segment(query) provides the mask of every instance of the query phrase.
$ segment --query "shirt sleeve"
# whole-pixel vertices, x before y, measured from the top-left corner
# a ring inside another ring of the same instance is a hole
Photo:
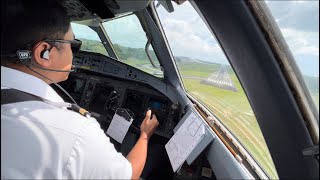
[[[132,170],[131,163],[120,153],[115,150],[114,146],[106,135],[100,127],[99,123],[95,119],[91,118],[82,128],[80,132],[80,136],[76,140],[72,150],[71,151],[70,156],[65,167],[64,174],[67,179],[131,179],[132,174]]]

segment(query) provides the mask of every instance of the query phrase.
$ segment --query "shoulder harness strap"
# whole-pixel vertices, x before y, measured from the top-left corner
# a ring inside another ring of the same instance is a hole
[[[39,97],[22,91],[14,89],[1,89],[1,105],[9,104],[14,103],[26,101],[44,101],[43,99]]]
[[[28,101],[40,101],[48,103],[47,101],[39,97],[22,91],[15,89],[1,89],[1,105],[9,104],[14,103]],[[65,107],[76,112],[77,112],[86,117],[90,117],[91,115],[91,113],[77,105],[78,104],[63,103],[64,107]],[[53,103],[49,103],[50,104],[59,107],[57,104]]]

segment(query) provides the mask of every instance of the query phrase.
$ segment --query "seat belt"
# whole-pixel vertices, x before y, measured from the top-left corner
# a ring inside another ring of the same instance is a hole
[[[1,89],[1,105],[9,104],[14,103],[28,101],[44,101],[43,99],[39,97],[22,91],[14,89]]]
[[[1,105],[3,105],[13,103],[29,101],[41,101],[52,105],[58,107],[65,107],[76,112],[77,112],[86,117],[91,117],[91,113],[80,107],[76,104],[67,103],[65,102],[59,103],[47,101],[39,97],[22,91],[15,89],[1,89]]]

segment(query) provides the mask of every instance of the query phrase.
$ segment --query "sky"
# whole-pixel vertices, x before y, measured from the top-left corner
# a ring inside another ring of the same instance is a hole
[[[305,1],[267,1],[266,2],[291,50],[302,73],[306,75],[319,77],[319,1],[313,1],[309,0]],[[181,5],[177,5],[173,2],[175,12],[169,13],[160,5],[157,9],[158,14],[174,56],[185,56],[205,61],[214,62],[222,64],[229,64],[219,45],[200,17],[187,0]],[[138,19],[134,16],[131,16],[108,23],[103,24],[112,42],[125,46],[137,48],[144,48],[147,40],[141,26],[137,25]],[[77,26],[73,29],[79,33],[74,32],[77,38],[86,37],[92,39],[98,39],[79,26]],[[128,28],[128,32],[123,30]]]
[[[290,49],[293,54],[298,65],[303,74],[319,77],[319,1],[305,0],[307,1],[268,1],[266,2],[278,25]]]

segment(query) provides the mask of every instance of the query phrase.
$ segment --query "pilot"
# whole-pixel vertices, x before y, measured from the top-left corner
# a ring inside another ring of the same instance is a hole
[[[40,178],[59,179],[65,178],[80,179],[138,179],[145,165],[147,154],[148,142],[154,131],[159,124],[157,118],[148,110],[140,128],[141,132],[138,140],[126,158],[116,151],[113,145],[100,127],[97,121],[93,118],[84,116],[78,113],[56,105],[63,102],[62,98],[48,85],[54,82],[60,82],[67,79],[71,68],[73,53],[80,49],[81,42],[75,40],[66,11],[59,3],[53,0],[35,0],[31,1],[19,0],[2,0],[1,13],[2,22],[1,33],[1,179],[25,178],[30,179]]]

